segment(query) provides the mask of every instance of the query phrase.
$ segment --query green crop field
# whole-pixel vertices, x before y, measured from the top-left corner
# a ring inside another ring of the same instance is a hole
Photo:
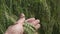
[[[4,33],[8,27],[9,26],[15,23],[11,21],[7,15],[12,16],[10,17],[14,17],[11,19],[15,18],[16,22],[19,18],[19,15],[22,13],[24,13],[27,20],[27,18],[35,17],[35,18],[40,20],[41,27],[38,29],[39,34],[60,34],[60,0],[0,0],[0,34],[4,34]],[[8,18],[8,19],[7,20],[7,18]]]

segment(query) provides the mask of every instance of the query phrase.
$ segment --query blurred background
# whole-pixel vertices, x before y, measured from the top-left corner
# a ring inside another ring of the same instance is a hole
[[[39,33],[40,34],[60,34],[60,0],[0,0],[0,34],[4,34],[4,33],[8,27],[9,26],[13,24],[15,24],[10,20],[9,19],[8,15],[14,18],[11,19],[15,18],[15,20],[18,20],[21,13],[24,13],[26,15],[26,19],[31,17],[35,17],[36,19],[40,19],[40,22],[41,26],[38,31]]]

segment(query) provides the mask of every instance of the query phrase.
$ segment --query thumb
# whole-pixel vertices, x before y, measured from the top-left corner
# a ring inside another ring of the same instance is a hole
[[[20,19],[16,22],[22,24],[23,24],[25,20],[25,15],[22,13],[21,12]]]

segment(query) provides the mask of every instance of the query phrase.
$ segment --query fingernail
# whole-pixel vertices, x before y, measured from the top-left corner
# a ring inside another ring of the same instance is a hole
[[[21,18],[25,17],[24,13],[21,13],[20,18]]]
[[[39,21],[41,20],[37,19],[38,22],[41,22]]]

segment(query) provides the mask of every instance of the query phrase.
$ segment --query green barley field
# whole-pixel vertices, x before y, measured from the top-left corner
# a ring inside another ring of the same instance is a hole
[[[0,0],[0,34],[4,34],[4,33],[8,27],[9,26],[15,23],[13,21],[15,21],[13,19],[14,18],[16,20],[17,21],[18,20],[21,13],[24,13],[27,20],[27,18],[35,17],[35,18],[40,20],[41,27],[38,29],[39,34],[60,34],[60,0]],[[13,17],[12,19],[13,20],[12,22],[9,18],[8,15],[11,17]]]

